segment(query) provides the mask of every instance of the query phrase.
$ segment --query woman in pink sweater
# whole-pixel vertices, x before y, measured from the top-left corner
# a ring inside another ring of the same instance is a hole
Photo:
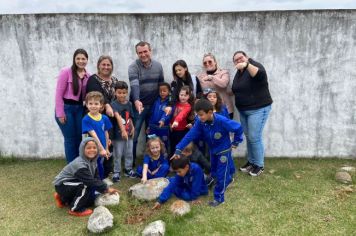
[[[77,49],[74,53],[72,66],[64,68],[60,71],[57,82],[55,102],[55,113],[56,121],[64,137],[64,146],[67,163],[73,161],[79,154],[79,146],[81,142],[82,132],[82,119],[84,110],[83,103],[86,94],[86,86],[89,75],[85,68],[88,61],[88,53],[83,49]]]
[[[228,71],[223,69],[219,68],[215,57],[213,54],[209,53],[204,55],[203,60],[204,71],[198,75],[199,82],[203,91],[209,89],[209,88],[213,89],[219,93],[222,99],[223,104],[227,106],[230,118],[232,119],[234,110],[232,98],[233,95],[229,86],[230,80],[230,76]]]

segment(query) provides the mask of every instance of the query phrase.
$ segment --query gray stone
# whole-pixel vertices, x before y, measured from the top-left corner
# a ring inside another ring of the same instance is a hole
[[[146,226],[142,233],[142,236],[164,236],[165,232],[165,224],[162,220],[158,220],[158,221],[153,222]]]
[[[339,171],[341,172],[337,172],[335,176],[336,180],[339,182],[346,184],[351,183],[352,181],[351,175],[347,172],[343,171],[344,172]]]
[[[148,180],[145,184],[140,183],[136,184],[131,187],[130,187],[129,191],[132,195],[134,197],[141,200],[146,200],[150,201],[151,200],[155,200],[162,192],[165,187],[169,185],[169,180],[165,178],[154,178],[156,179],[152,179]]]
[[[102,194],[96,198],[95,203],[96,206],[105,206],[114,205],[118,205],[120,201],[120,195],[117,193],[112,194],[106,193],[104,194]]]
[[[176,215],[181,216],[182,216],[190,212],[191,208],[189,203],[185,201],[181,200],[175,200],[177,201],[173,202],[170,208],[171,212]]]
[[[350,174],[352,174],[356,172],[356,168],[352,166],[344,166],[340,168],[340,171],[345,171],[349,173]]]
[[[113,216],[107,208],[103,206],[99,206],[95,208],[92,214],[89,218],[87,226],[88,230],[93,233],[100,233],[108,229],[113,227]]]

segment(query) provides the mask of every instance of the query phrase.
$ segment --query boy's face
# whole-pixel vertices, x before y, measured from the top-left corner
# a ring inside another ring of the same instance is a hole
[[[175,171],[178,176],[183,177],[186,175],[189,169],[189,165],[187,165],[183,168],[179,168],[176,170]]]
[[[100,113],[101,107],[102,109],[103,104],[100,103],[100,100],[92,99],[90,99],[88,100],[86,105],[90,113],[95,114]]]
[[[96,145],[94,141],[89,141],[85,146],[84,150],[84,154],[87,159],[91,160],[97,157],[98,153],[97,145]]]
[[[212,121],[213,119],[213,111],[210,110],[210,112],[209,110],[207,114],[205,111],[201,110],[197,112],[198,118],[199,116],[200,121],[204,123],[208,121]]]
[[[160,86],[159,89],[159,94],[160,96],[163,100],[167,98],[169,94],[169,88],[168,90],[167,86]]]
[[[128,93],[127,89],[116,89],[115,92],[116,99],[121,103],[125,102],[126,100],[126,96],[127,98]]]

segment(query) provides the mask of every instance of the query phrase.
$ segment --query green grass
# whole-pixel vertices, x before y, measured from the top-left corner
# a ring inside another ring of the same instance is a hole
[[[119,206],[109,207],[114,216],[114,228],[103,235],[139,235],[148,223],[160,219],[166,222],[166,235],[356,235],[356,201],[355,186],[352,193],[344,193],[337,189],[342,185],[334,180],[335,171],[344,164],[356,166],[356,160],[324,159],[267,159],[266,164],[267,168],[262,176],[255,178],[239,173],[233,184],[226,192],[226,203],[216,208],[207,207],[207,203],[212,197],[210,192],[208,197],[202,197],[203,203],[192,207],[192,211],[188,215],[181,217],[174,217],[168,209],[174,198],[157,211],[149,210],[153,203],[142,203],[127,196],[127,188],[139,180],[124,179],[118,184],[114,185],[121,190],[121,201]],[[89,234],[86,228],[88,217],[80,218],[70,216],[66,213],[66,209],[59,209],[55,207],[53,197],[54,188],[51,183],[54,177],[64,166],[64,160],[37,160],[28,161],[0,158],[0,235],[85,235]],[[237,159],[238,165],[242,164],[243,160]],[[140,223],[132,224],[132,220]],[[272,168],[275,172],[271,173]]]

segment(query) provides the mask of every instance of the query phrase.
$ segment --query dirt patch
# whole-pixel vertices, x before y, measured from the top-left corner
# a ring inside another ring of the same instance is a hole
[[[152,217],[155,213],[155,211],[151,210],[149,206],[142,206],[132,205],[131,207],[130,205],[129,211],[126,217],[125,218],[125,224],[138,224],[146,221],[147,219]]]
[[[336,197],[340,199],[344,199],[348,197],[349,197],[349,195],[353,193],[354,191],[355,193],[355,187],[352,185],[348,185],[350,186],[340,186],[336,187],[335,191],[334,192]]]

